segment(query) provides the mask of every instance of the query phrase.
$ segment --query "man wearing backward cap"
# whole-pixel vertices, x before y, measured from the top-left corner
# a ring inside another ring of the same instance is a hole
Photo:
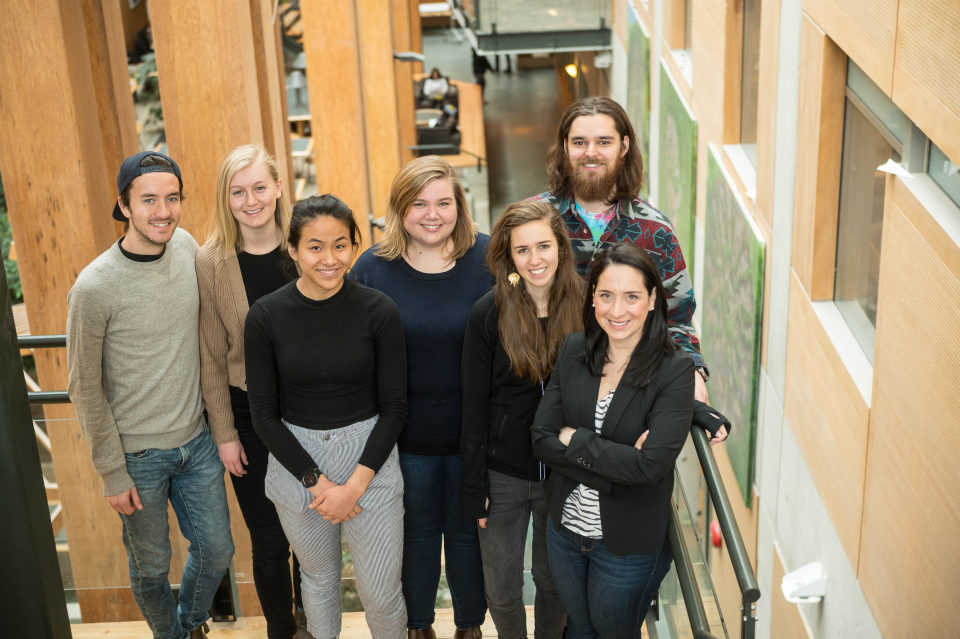
[[[222,466],[202,411],[198,333],[199,296],[194,266],[198,245],[188,232],[178,228],[182,196],[182,178],[176,162],[159,152],[142,152],[124,160],[117,177],[118,198],[112,216],[127,223],[124,236],[82,270],[68,296],[67,343],[70,394],[108,504],[121,518],[133,595],[156,639],[200,639],[206,637],[208,610],[233,553]],[[191,542],[176,604],[168,579],[171,552],[167,515],[168,502],[173,505],[181,532]]]

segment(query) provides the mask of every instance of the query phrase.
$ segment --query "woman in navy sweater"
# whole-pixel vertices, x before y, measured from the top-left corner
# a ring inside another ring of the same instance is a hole
[[[406,340],[409,417],[398,442],[404,482],[404,511],[403,591],[408,613],[408,637],[432,639],[435,601],[440,575],[440,553],[443,546],[447,578],[452,594],[457,637],[479,638],[486,610],[480,553],[475,523],[464,515],[460,499],[463,469],[459,453],[461,408],[460,365],[464,331],[471,307],[494,283],[484,263],[489,237],[478,232],[467,208],[464,191],[451,165],[438,156],[425,156],[411,161],[395,176],[390,193],[384,239],[361,255],[351,271],[351,278],[387,294],[399,306]]]

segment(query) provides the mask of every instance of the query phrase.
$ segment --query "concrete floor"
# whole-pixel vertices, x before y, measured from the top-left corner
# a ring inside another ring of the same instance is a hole
[[[560,114],[558,104],[554,69],[517,70],[514,63],[512,74],[488,72],[486,78],[484,121],[489,172],[489,192],[491,220],[495,220],[508,204],[546,190],[545,154],[553,138]],[[468,42],[459,40],[451,29],[430,29],[423,32],[424,71],[437,67],[443,74],[456,79],[473,82],[471,50]]]

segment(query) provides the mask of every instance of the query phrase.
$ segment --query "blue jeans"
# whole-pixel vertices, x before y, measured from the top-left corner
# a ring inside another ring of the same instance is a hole
[[[182,639],[208,619],[213,597],[229,565],[234,551],[224,484],[224,468],[209,432],[205,426],[200,435],[182,446],[168,450],[152,449],[126,454],[126,468],[135,485],[144,509],[129,515],[121,514],[123,541],[129,557],[129,569],[133,596],[156,639]],[[168,577],[171,554],[168,517],[168,501],[172,504],[181,531],[190,544],[183,574],[180,581],[179,605],[175,602]]]
[[[549,495],[546,481],[531,481],[514,477],[494,470],[488,470],[490,504],[486,527],[478,530],[482,554],[486,595],[491,615],[501,639],[527,638],[526,609],[522,598],[525,542],[531,515],[533,519],[533,530],[531,572],[536,589],[535,602],[535,639],[559,639],[563,635],[565,615],[551,577],[546,548],[546,528],[549,509]]]
[[[400,453],[400,465],[404,482],[404,544],[402,568],[402,588],[408,615],[407,628],[418,629],[432,625],[440,572],[441,545],[444,549],[446,574],[452,597],[455,625],[462,629],[481,625],[485,619],[486,605],[483,587],[483,574],[476,522],[467,518],[461,509],[462,463],[459,455],[417,455]]]
[[[579,535],[562,526],[556,530],[551,514],[547,526],[547,546],[552,576],[567,615],[566,639],[613,639],[640,638],[642,623],[659,586],[669,569],[672,556],[668,548],[653,554],[616,555],[608,550],[602,539],[593,539]]]

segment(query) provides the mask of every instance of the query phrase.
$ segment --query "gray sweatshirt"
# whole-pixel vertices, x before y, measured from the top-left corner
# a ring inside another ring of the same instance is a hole
[[[117,242],[82,270],[68,295],[67,348],[69,378],[68,389],[84,436],[90,448],[95,468],[102,478],[104,496],[116,495],[135,486],[126,469],[125,454],[150,448],[173,449],[188,442],[199,434],[203,428],[198,329],[199,297],[194,263],[198,245],[188,232],[177,229],[159,260],[139,263],[122,255]]]

